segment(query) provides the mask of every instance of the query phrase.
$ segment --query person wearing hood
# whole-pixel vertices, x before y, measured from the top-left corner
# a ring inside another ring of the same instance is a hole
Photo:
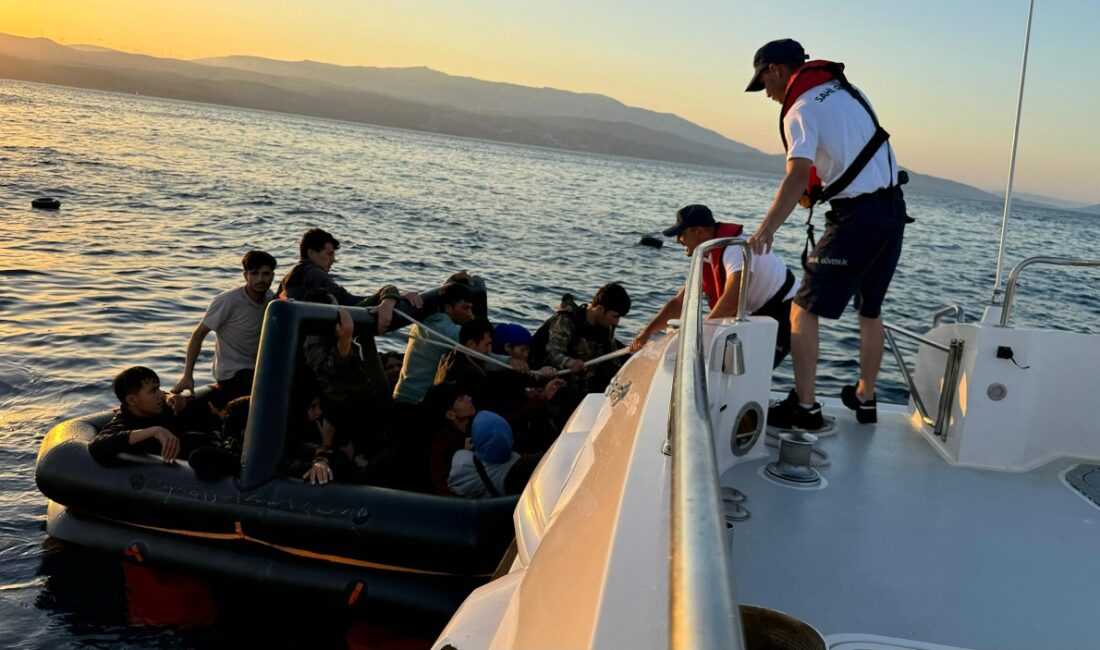
[[[466,448],[456,451],[453,456],[447,484],[453,494],[463,497],[476,498],[517,494],[522,492],[543,454],[520,455],[513,450],[513,438],[511,428],[503,417],[490,411],[479,411],[474,416],[470,426],[471,434],[470,445],[472,449]]]

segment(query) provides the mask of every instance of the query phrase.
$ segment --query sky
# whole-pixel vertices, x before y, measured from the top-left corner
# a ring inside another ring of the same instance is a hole
[[[345,65],[392,67],[425,66],[454,75],[607,95],[633,106],[674,113],[738,141],[771,153],[782,151],[777,126],[778,106],[759,93],[742,92],[751,75],[753,52],[767,40],[790,37],[800,41],[812,57],[845,62],[849,79],[869,96],[903,166],[1003,193],[1006,184],[1028,0],[862,0],[746,2],[742,0],[551,0],[186,0],[0,0],[0,32],[183,59],[241,54],[288,60],[307,59]],[[1100,4],[1097,0],[1036,0],[1015,189],[1083,203],[1100,203],[1100,164],[1091,152],[1100,151],[1100,131],[1088,122],[1100,104],[1098,77]]]

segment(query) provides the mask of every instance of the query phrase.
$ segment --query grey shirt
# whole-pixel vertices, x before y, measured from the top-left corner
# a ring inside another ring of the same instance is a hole
[[[201,321],[203,325],[216,333],[216,341],[212,372],[216,381],[225,381],[240,371],[254,369],[263,316],[267,303],[274,299],[274,293],[269,290],[262,301],[258,303],[251,300],[243,286],[223,292],[214,298]]]

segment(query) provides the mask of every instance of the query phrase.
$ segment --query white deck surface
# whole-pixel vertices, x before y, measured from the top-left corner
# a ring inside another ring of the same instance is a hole
[[[852,414],[837,402],[826,402],[826,414],[837,417],[839,433],[818,443],[831,457],[831,465],[819,469],[828,482],[823,490],[812,491],[784,488],[760,476],[764,461],[734,467],[722,477],[722,484],[744,491],[750,519],[734,524],[733,562],[738,600],[782,610],[813,625],[834,645],[848,649],[896,646],[840,644],[843,635],[873,635],[976,650],[1067,648],[1100,648],[1100,512],[1060,482],[1059,474],[1079,460],[1060,459],[1023,474],[957,468],[948,464],[909,424],[901,406],[880,405],[878,425],[857,425]]]

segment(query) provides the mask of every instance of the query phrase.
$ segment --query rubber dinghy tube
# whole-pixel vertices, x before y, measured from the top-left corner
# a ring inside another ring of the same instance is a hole
[[[33,208],[40,209],[56,210],[60,208],[61,202],[55,198],[49,197],[43,197],[41,198],[37,198],[32,200],[31,204]]]

